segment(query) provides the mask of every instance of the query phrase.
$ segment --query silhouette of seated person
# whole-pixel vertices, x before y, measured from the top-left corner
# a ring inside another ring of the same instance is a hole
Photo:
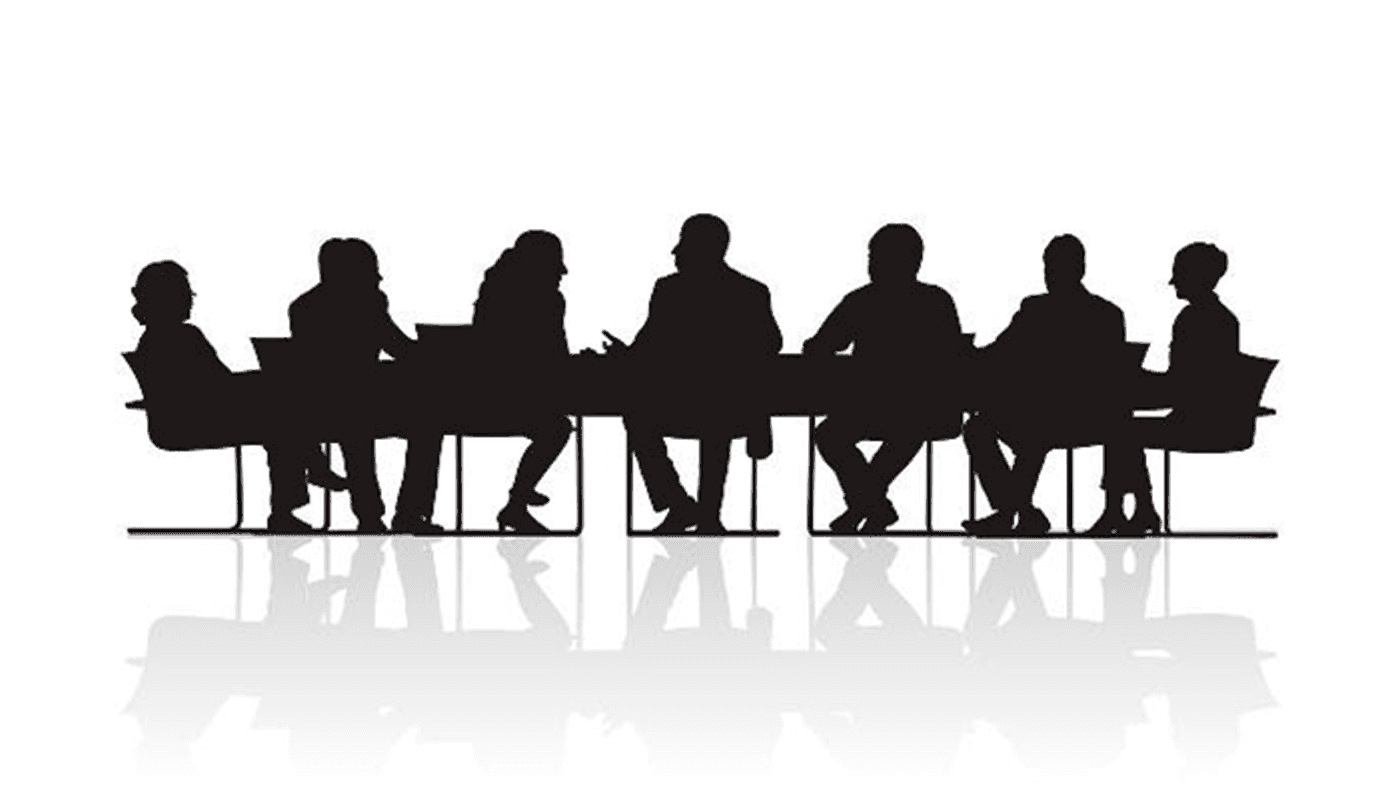
[[[273,438],[266,442],[271,490],[271,511],[267,527],[273,531],[310,530],[311,526],[292,513],[309,502],[306,482],[337,490],[345,488],[345,479],[331,472],[324,456],[312,442],[299,442],[289,436],[287,422],[295,416],[286,398],[280,397],[264,383],[238,378],[221,360],[199,328],[189,323],[193,298],[186,270],[174,261],[160,261],[143,267],[132,290],[136,302],[131,312],[145,328],[135,352],[141,367],[147,412],[173,418],[180,427],[191,431],[217,428],[233,431],[238,435],[267,435]]]
[[[964,440],[974,468],[995,511],[989,517],[965,522],[963,527],[976,535],[1044,535],[1050,528],[1048,519],[1031,501],[1047,453],[1058,442],[1101,441],[1107,421],[1120,410],[1107,379],[1121,362],[1125,337],[1124,316],[1116,305],[1089,292],[1082,283],[1085,270],[1084,246],[1076,237],[1065,233],[1051,240],[1042,254],[1047,293],[1027,297],[999,338],[976,354],[976,412],[964,428]],[[1008,443],[1015,455],[1014,465],[1009,466],[998,442]]]
[[[351,411],[351,432],[340,441],[348,475],[352,508],[359,522],[359,531],[384,532],[384,507],[377,476],[374,435],[370,420],[353,413],[379,392],[403,387],[375,385],[375,368],[382,350],[397,359],[410,357],[416,344],[395,324],[389,314],[387,297],[381,290],[377,255],[366,241],[353,239],[327,239],[319,251],[320,283],[293,301],[289,309],[291,333],[309,374],[314,375],[321,386],[331,387],[331,412]],[[436,490],[442,436],[440,432],[419,430],[409,422],[407,456],[393,524],[396,531],[422,533],[441,531],[431,520]]]
[[[762,459],[771,453],[771,432],[766,414],[754,411],[744,389],[764,375],[767,362],[781,350],[781,334],[772,312],[769,290],[764,284],[733,269],[724,259],[729,242],[729,228],[719,217],[700,213],[685,220],[673,255],[678,272],[656,281],[646,321],[630,348],[612,340],[605,347],[609,354],[623,353],[652,384],[636,406],[644,408],[623,418],[653,509],[669,512],[656,532],[679,532],[699,526],[708,532],[721,531],[720,512],[732,440],[747,436],[749,455]],[[701,448],[698,504],[682,487],[663,440],[665,435],[699,438]]]
[[[1105,446],[1103,482],[1106,509],[1090,530],[1099,535],[1113,534],[1134,536],[1160,532],[1160,518],[1154,506],[1144,448],[1164,446],[1194,438],[1209,441],[1221,415],[1221,391],[1236,368],[1239,355],[1239,321],[1221,301],[1214,290],[1227,268],[1227,255],[1213,244],[1197,242],[1182,248],[1174,258],[1170,284],[1187,304],[1178,314],[1173,325],[1167,373],[1143,372],[1133,390],[1135,402],[1143,406],[1171,405],[1171,412],[1164,418],[1128,419],[1119,434]],[[1133,516],[1127,519],[1123,506],[1126,495],[1134,498]]]
[[[923,241],[912,225],[891,224],[881,227],[869,241],[869,283],[845,296],[802,350],[806,355],[832,355],[854,346],[853,357],[862,368],[855,406],[831,414],[816,428],[816,447],[839,480],[848,508],[831,523],[832,531],[847,532],[875,532],[888,528],[899,517],[887,495],[892,481],[909,465],[926,437],[956,434],[962,412],[941,415],[952,431],[936,431],[939,421],[927,389],[926,371],[949,367],[963,345],[955,303],[945,289],[916,280],[923,253]],[[869,439],[883,440],[872,461],[867,462],[856,443]]]
[[[545,410],[558,389],[548,382],[568,360],[569,352],[564,326],[565,300],[558,286],[566,271],[560,239],[547,231],[533,230],[520,234],[513,247],[504,251],[494,265],[487,270],[474,309],[473,332],[484,367],[494,380],[527,392],[523,407],[518,397],[511,398],[510,407],[491,409],[489,428],[526,434],[531,440],[518,465],[508,502],[496,517],[501,528],[525,532],[542,532],[546,528],[530,514],[527,507],[546,504],[548,500],[536,487],[566,445],[572,429],[566,415]]]

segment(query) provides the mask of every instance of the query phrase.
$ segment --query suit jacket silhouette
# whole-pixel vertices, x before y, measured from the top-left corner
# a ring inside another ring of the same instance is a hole
[[[413,342],[389,317],[387,296],[376,287],[343,287],[321,283],[297,298],[289,308],[291,334],[311,368],[319,370],[362,370],[374,366],[382,350],[397,358],[405,358],[410,352]]]
[[[700,412],[718,428],[736,428],[750,437],[750,453],[762,458],[772,446],[768,417],[745,407],[751,402],[752,387],[764,377],[764,362],[777,356],[782,347],[782,337],[772,311],[770,293],[764,284],[725,265],[701,273],[678,272],[659,279],[654,286],[646,322],[636,336],[628,356],[652,371],[665,398],[658,398],[660,407],[675,403],[677,392],[682,392],[690,413]]]
[[[1026,297],[1007,328],[992,344],[981,350],[981,406],[999,414],[1016,417],[1056,439],[1069,432],[1096,425],[1120,411],[1125,358],[1125,316],[1116,305],[1081,288],[1069,291]]]

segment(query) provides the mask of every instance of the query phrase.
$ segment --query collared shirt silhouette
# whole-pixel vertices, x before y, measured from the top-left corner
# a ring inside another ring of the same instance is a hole
[[[363,402],[365,397],[394,388],[372,385],[380,351],[400,359],[411,355],[415,343],[389,317],[387,296],[377,287],[380,281],[377,256],[368,243],[358,239],[329,239],[322,245],[318,258],[322,281],[291,304],[289,313],[292,336],[310,372],[324,379],[337,396],[333,402],[352,405]],[[396,531],[427,532],[438,529],[431,522],[441,444],[441,434],[422,432],[408,436],[408,451],[393,526]],[[358,420],[365,430],[340,442],[349,478],[352,507],[364,532],[384,531],[384,508],[376,471],[374,435],[367,420]]]
[[[203,435],[218,439],[218,430],[242,438],[249,436],[263,438],[268,455],[271,496],[268,530],[276,531],[308,530],[310,526],[292,513],[309,502],[306,480],[335,489],[344,488],[344,479],[334,475],[313,443],[296,441],[287,422],[297,417],[289,399],[268,391],[268,384],[240,379],[225,365],[199,328],[188,322],[193,298],[186,271],[173,261],[151,263],[142,270],[132,291],[137,300],[132,314],[146,327],[135,351],[149,413],[174,420],[177,428],[197,437]]]
[[[975,470],[996,513],[964,524],[970,531],[987,534],[1008,533],[1014,527],[1022,535],[1041,535],[1049,530],[1048,520],[1031,502],[1047,451],[1058,443],[1098,441],[1099,431],[1120,412],[1109,385],[1125,352],[1124,316],[1117,306],[1083,288],[1084,250],[1078,239],[1066,233],[1051,240],[1044,252],[1047,293],[1026,298],[1003,334],[978,354],[977,412],[965,425],[964,440]],[[1007,464],[997,440],[1009,443],[1016,455],[1014,467]]]
[[[833,531],[852,532],[864,521],[863,531],[882,531],[898,518],[887,496],[890,484],[915,456],[925,436],[939,434],[931,429],[940,417],[951,425],[954,436],[961,419],[961,408],[938,416],[936,398],[930,396],[928,374],[941,371],[951,385],[958,377],[947,373],[954,366],[962,345],[961,328],[955,304],[945,289],[916,280],[923,253],[923,242],[915,228],[904,224],[884,225],[869,241],[869,283],[845,296],[802,350],[806,355],[832,355],[853,346],[853,357],[862,368],[852,407],[832,414],[815,431],[818,450],[838,476],[848,509],[832,522]],[[868,462],[857,447],[858,440],[881,439],[883,443],[872,461]]]
[[[626,356],[653,377],[654,387],[639,404],[648,410],[628,415],[624,419],[653,508],[670,512],[658,531],[680,531],[700,524],[720,530],[720,510],[732,438],[748,436],[751,455],[764,458],[772,450],[767,418],[749,409],[745,389],[762,375],[764,362],[777,356],[783,341],[772,311],[769,291],[764,284],[733,269],[724,261],[730,234],[722,219],[702,213],[686,220],[673,253],[678,272],[656,281],[647,319]],[[700,438],[701,446],[699,505],[683,489],[665,448],[664,434]]]
[[[1166,418],[1130,419],[1116,429],[1104,449],[1104,471],[1105,511],[1089,530],[1096,535],[1139,535],[1160,530],[1160,518],[1154,506],[1144,447],[1168,445],[1175,437],[1212,438],[1220,415],[1222,386],[1231,376],[1239,351],[1239,321],[1215,294],[1215,286],[1227,270],[1228,256],[1214,245],[1198,242],[1181,249],[1174,258],[1170,284],[1187,303],[1173,323],[1168,372],[1142,374],[1135,387],[1135,400],[1147,405],[1171,405],[1171,412]],[[1128,494],[1136,499],[1132,519],[1124,516],[1123,501]]]
[[[474,307],[473,328],[476,355],[495,380],[499,380],[512,390],[511,408],[493,409],[486,424],[493,430],[527,435],[532,441],[520,461],[507,505],[496,516],[501,528],[525,532],[542,532],[546,528],[529,513],[526,507],[547,504],[548,498],[537,491],[538,483],[565,447],[573,428],[564,414],[549,408],[551,398],[558,396],[558,387],[551,384],[570,354],[564,328],[565,300],[558,286],[566,271],[559,237],[546,231],[532,230],[521,234],[486,273]],[[524,394],[526,407],[522,409],[519,395]]]

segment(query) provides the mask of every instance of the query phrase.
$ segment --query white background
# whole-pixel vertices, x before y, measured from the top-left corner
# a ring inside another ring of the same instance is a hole
[[[630,339],[684,217],[701,210],[723,215],[733,230],[730,263],[769,284],[787,350],[795,350],[840,296],[863,281],[866,239],[885,221],[911,221],[926,238],[924,277],[952,292],[966,327],[987,342],[1040,282],[1040,250],[1052,235],[1071,230],[1087,244],[1089,286],[1126,310],[1129,339],[1153,342],[1148,364],[1161,367],[1177,302],[1166,285],[1172,253],[1190,240],[1216,241],[1231,257],[1219,294],[1241,319],[1243,350],[1282,360],[1264,401],[1280,410],[1249,455],[1181,460],[1176,524],[1280,527],[1279,542],[1182,547],[1173,592],[1179,606],[1253,617],[1279,707],[1247,717],[1241,751],[1212,775],[1189,774],[1154,750],[1095,777],[1045,779],[975,745],[944,788],[1063,793],[1304,791],[1391,795],[1394,736],[1392,382],[1397,199],[1396,24],[1381,4],[1181,4],[1134,12],[1114,4],[794,5],[708,3],[683,9],[650,4],[368,5],[12,4],[0,16],[0,250],[5,270],[5,508],[12,522],[0,567],[5,634],[4,779],[19,795],[136,793],[162,787],[133,768],[134,723],[121,716],[150,621],[166,613],[227,614],[226,567],[219,544],[130,542],[125,525],[224,519],[225,455],[156,453],[124,402],[137,394],[119,354],[137,341],[129,288],[142,264],[172,257],[189,268],[197,295],[193,318],[232,367],[255,366],[248,336],[286,335],[286,304],[315,281],[315,249],[326,236],[361,235],[376,247],[399,323],[467,321],[481,273],[522,229],[549,228],[564,240],[569,337],[575,349],[598,345],[603,327]],[[800,580],[802,425],[781,423],[765,501],[786,537],[772,547],[776,587]],[[619,427],[602,421],[589,428],[603,475],[590,478],[590,559],[619,562]],[[312,792],[267,754],[213,765],[191,778],[205,791]],[[770,783],[834,792],[850,790],[799,743]],[[402,768],[398,779],[354,786],[370,794],[471,792],[433,772]],[[1078,476],[1082,515],[1096,514],[1096,453]],[[582,769],[575,790],[626,789],[617,775]],[[569,474],[557,467],[548,489],[564,498]],[[255,460],[251,513],[265,513]],[[397,472],[398,445],[388,445],[383,474]],[[516,451],[494,444],[503,472]]]

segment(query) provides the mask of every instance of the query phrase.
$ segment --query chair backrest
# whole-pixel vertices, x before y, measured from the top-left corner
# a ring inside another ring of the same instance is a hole
[[[251,341],[261,369],[266,372],[274,372],[285,373],[297,368],[297,351],[292,339],[283,338],[252,337]]]
[[[1248,413],[1252,420],[1255,416],[1268,381],[1279,361],[1241,354],[1239,370],[1232,388],[1233,402],[1239,408]]]
[[[145,375],[143,365],[143,361],[136,351],[122,353],[123,357],[136,380],[145,400],[149,401],[149,387]]]

